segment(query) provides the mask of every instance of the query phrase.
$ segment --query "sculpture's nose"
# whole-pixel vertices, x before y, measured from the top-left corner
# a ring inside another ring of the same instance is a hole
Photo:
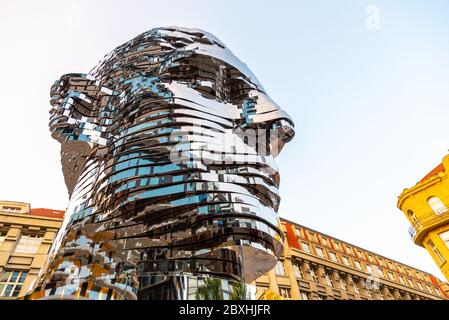
[[[267,150],[272,156],[277,156],[285,144],[292,140],[295,134],[294,125],[293,121],[287,112],[283,111],[269,96],[262,92],[253,89],[249,94],[247,99],[244,100],[242,108],[242,116],[243,120],[242,127],[247,128],[254,128],[266,135]]]

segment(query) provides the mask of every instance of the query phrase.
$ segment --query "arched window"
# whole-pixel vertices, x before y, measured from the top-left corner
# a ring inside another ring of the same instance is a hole
[[[448,210],[440,199],[436,197],[432,197],[428,199],[428,203],[429,205],[435,213],[435,214],[439,215],[447,212]]]
[[[414,228],[416,229],[421,227],[421,224],[418,218],[415,216],[413,211],[412,210],[408,210],[407,212],[411,219],[413,223]]]

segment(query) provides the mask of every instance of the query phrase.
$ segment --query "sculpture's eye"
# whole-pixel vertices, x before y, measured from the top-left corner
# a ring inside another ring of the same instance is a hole
[[[258,89],[257,86],[251,83],[242,72],[221,60],[211,56],[194,53],[196,54],[186,54],[180,58],[170,57],[171,63],[166,63],[160,76],[161,80],[169,82],[174,80],[187,85],[202,95],[207,98],[237,105],[241,105],[248,95],[251,90]]]

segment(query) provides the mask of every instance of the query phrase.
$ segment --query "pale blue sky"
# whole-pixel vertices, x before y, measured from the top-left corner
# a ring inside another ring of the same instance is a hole
[[[297,136],[285,149],[279,161],[282,175],[281,192],[283,198],[280,213],[287,218],[442,277],[434,263],[424,250],[413,245],[407,232],[408,223],[396,206],[397,195],[405,188],[412,185],[439,163],[449,147],[449,43],[449,1],[380,0],[243,1],[28,1],[6,1],[0,0],[0,56],[1,118],[0,199],[31,202],[34,207],[65,208],[68,199],[59,163],[59,145],[51,139],[47,128],[50,86],[62,73],[88,71],[110,50],[147,29],[158,26],[176,25],[201,28],[214,34],[230,47],[232,51],[252,69],[274,100],[288,112],[296,122]],[[366,27],[366,9],[371,4],[380,9],[380,28],[377,32]]]

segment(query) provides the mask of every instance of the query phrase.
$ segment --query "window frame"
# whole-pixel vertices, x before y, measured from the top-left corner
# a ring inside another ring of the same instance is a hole
[[[13,253],[24,254],[29,254],[33,255],[39,252],[39,249],[43,241],[43,237],[38,235],[26,234],[21,234],[17,242],[14,247]]]
[[[448,212],[448,210],[446,206],[440,198],[435,196],[432,196],[427,199],[427,203],[435,214],[437,215],[441,215]]]
[[[285,267],[282,260],[278,260],[275,266],[275,274],[276,276],[280,276],[284,277],[286,276],[286,272]],[[282,273],[280,273],[278,272],[282,270]]]
[[[440,264],[440,266],[446,263],[446,261],[445,259],[433,242],[432,240],[428,240],[428,242],[427,243],[432,252],[432,253],[437,259]]]
[[[317,256],[323,258],[325,258],[325,253],[323,248],[319,247],[315,247],[315,251]]]
[[[292,295],[291,297],[291,288],[285,287],[280,286],[279,289],[279,294],[285,299],[291,299]],[[283,292],[287,293],[287,298],[283,293]]]
[[[302,251],[306,252],[307,253],[311,253],[310,246],[307,242],[303,241],[301,241],[301,247]],[[306,248],[308,249],[305,249]]]
[[[304,275],[301,269],[301,265],[297,262],[293,262],[292,265],[293,273],[296,278],[300,279],[304,279]]]
[[[4,269],[0,275],[0,297],[13,298],[19,296],[28,275],[28,271],[12,269]],[[7,296],[6,294],[6,290],[10,290]],[[8,275],[5,277],[6,273]],[[13,278],[14,275],[14,280]]]

